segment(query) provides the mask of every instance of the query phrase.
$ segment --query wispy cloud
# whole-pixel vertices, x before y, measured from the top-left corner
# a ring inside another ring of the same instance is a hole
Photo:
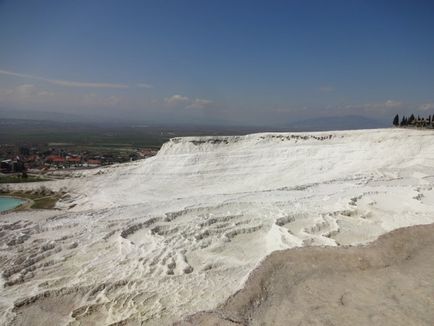
[[[86,82],[78,81],[62,80],[46,78],[44,77],[27,74],[13,72],[4,70],[0,70],[0,74],[12,76],[16,77],[43,81],[51,84],[63,86],[68,87],[94,88],[114,88],[121,89],[128,88],[127,84],[114,83],[94,82]]]
[[[178,94],[176,94],[171,96],[164,99],[164,102],[170,107],[181,107],[189,109],[204,109],[212,105],[213,103],[212,101],[205,99],[195,98],[197,99],[192,99],[186,96]]]
[[[335,91],[335,88],[333,86],[329,85],[323,85],[319,87],[319,91],[325,93],[330,93]]]
[[[196,109],[203,109],[209,107],[213,102],[209,100],[203,99],[194,99],[187,107],[187,108]]]
[[[387,114],[396,110],[401,109],[404,107],[404,103],[400,101],[389,99],[384,102],[366,103],[358,105],[347,105],[345,108],[349,110],[356,110],[371,114]]]
[[[44,98],[46,99],[51,97],[55,94],[47,90],[37,88],[34,84],[23,84],[19,85],[12,89],[0,89],[0,94],[2,97],[2,99],[11,99],[20,101],[24,100],[28,100],[32,98]]]
[[[419,110],[424,111],[429,111],[434,110],[434,102],[427,102],[429,103],[425,103],[419,106]]]
[[[123,105],[128,105],[128,99],[122,96],[116,95],[109,95],[85,91],[86,93],[66,92],[58,90],[54,91],[45,89],[33,84],[22,84],[13,88],[5,89],[0,89],[0,106],[11,106],[29,108],[57,108],[61,112],[71,107],[78,108],[94,109],[97,108],[119,108]]]
[[[190,101],[190,100],[187,96],[179,95],[181,94],[176,94],[174,95],[173,95],[164,99],[165,103],[168,105],[173,107],[178,106],[187,106]]]
[[[387,100],[384,104],[384,106],[387,108],[399,108],[403,106],[403,103],[400,101],[392,100],[391,99]]]

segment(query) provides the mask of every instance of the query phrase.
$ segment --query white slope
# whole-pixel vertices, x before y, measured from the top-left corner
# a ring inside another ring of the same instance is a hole
[[[213,307],[241,287],[248,273],[267,255],[275,250],[308,245],[340,245],[365,243],[374,240],[381,234],[400,227],[434,222],[434,130],[379,129],[373,130],[308,133],[268,133],[243,136],[176,138],[165,144],[157,156],[146,160],[89,172],[75,178],[46,184],[53,189],[67,189],[71,196],[59,204],[60,211],[24,212],[7,214],[0,219],[0,267],[3,273],[4,288],[0,297],[1,323],[34,324],[50,321],[59,324],[108,324],[125,320],[153,325],[166,325],[186,314]]]

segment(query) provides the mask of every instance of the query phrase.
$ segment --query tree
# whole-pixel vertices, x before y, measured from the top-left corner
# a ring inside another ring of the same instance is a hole
[[[406,126],[407,124],[407,118],[404,116],[403,115],[401,122],[400,126],[401,125],[402,126]]]
[[[408,120],[408,124],[412,124],[414,122],[415,118],[414,114],[411,114],[411,115]]]
[[[397,113],[393,120],[393,125],[395,126],[399,126],[399,116]]]

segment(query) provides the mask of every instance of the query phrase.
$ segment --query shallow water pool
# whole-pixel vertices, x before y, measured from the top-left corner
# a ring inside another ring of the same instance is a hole
[[[0,197],[0,212],[6,211],[17,207],[23,204],[25,201],[21,199],[10,197]]]

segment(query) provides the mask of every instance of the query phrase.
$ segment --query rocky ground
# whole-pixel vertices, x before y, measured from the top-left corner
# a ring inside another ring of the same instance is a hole
[[[266,292],[263,303],[238,314],[234,310],[233,319],[244,323],[271,316],[279,323],[288,319],[305,322],[310,318],[324,325],[331,302],[342,302],[356,323],[359,313],[372,310],[369,300],[362,301],[352,289],[359,286],[371,298],[376,297],[367,290],[393,291],[401,282],[402,274],[387,271],[384,275],[398,277],[389,283],[375,282],[353,266],[378,266],[369,260],[371,256],[349,265],[346,259],[333,255],[342,251],[322,248],[366,244],[391,231],[404,227],[434,223],[434,133],[430,130],[379,129],[373,130],[308,133],[267,133],[242,136],[226,136],[174,138],[163,146],[158,155],[145,160],[77,173],[73,178],[46,182],[8,185],[8,193],[43,194],[44,201],[53,194],[61,194],[54,210],[22,210],[2,215],[0,221],[0,325],[168,325],[192,314],[214,309],[244,286],[251,272],[268,256],[276,251],[299,247],[320,247],[305,251],[297,249],[292,259],[289,278],[300,283],[278,282]],[[314,297],[301,296],[302,300],[292,293],[284,303],[294,308],[272,310],[267,314],[264,307],[281,307],[273,302],[290,291],[301,292],[306,287]],[[271,286],[279,274],[272,274],[285,269],[286,259],[281,259],[282,270],[270,267],[262,283]],[[415,308],[409,312],[397,308],[397,315],[405,313],[411,317],[399,317],[398,322],[405,322],[421,315]],[[314,313],[302,302],[320,298]],[[416,281],[399,291],[409,293],[420,285]],[[322,272],[322,258],[332,276]],[[233,300],[229,305],[233,310],[238,306]],[[392,293],[402,302],[400,292]],[[333,285],[348,279],[341,287]],[[420,289],[430,291],[423,283]],[[387,284],[383,290],[379,284]]]
[[[268,257],[250,276],[244,288],[232,296],[223,304],[213,311],[196,313],[176,325],[423,325],[434,325],[434,224],[400,229],[381,236],[378,240],[367,246],[351,247],[307,247],[275,252]]]

